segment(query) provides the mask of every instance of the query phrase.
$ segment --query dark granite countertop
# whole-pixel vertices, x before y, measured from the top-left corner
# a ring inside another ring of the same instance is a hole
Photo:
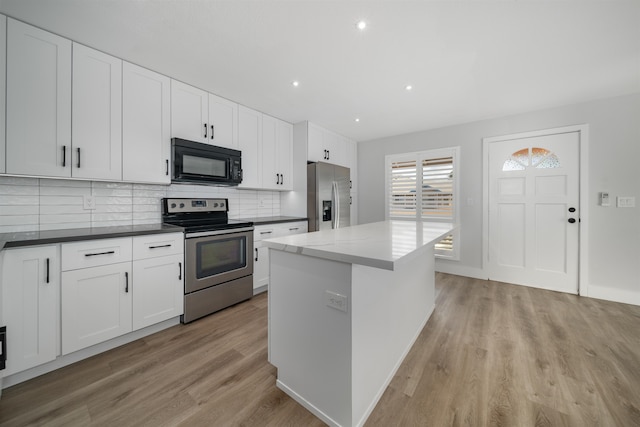
[[[271,224],[292,222],[303,221],[308,221],[308,218],[299,217],[281,216],[273,216],[269,217],[265,217],[243,218],[238,218],[244,221],[250,221],[254,223],[254,226],[257,226]]]
[[[52,230],[26,232],[6,233],[0,234],[0,249],[29,246],[60,243],[65,242],[111,238],[134,236],[139,235],[178,232],[182,232],[184,228],[176,226],[158,223],[158,224],[135,225],[129,226],[100,227]]]

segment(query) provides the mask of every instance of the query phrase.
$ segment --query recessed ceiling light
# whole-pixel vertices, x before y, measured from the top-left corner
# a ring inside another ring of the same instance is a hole
[[[413,89],[412,85],[406,85],[405,88],[405,90],[410,91]]]
[[[298,87],[300,83],[298,82],[300,81],[295,80],[297,81],[293,81],[292,84],[294,87]]]
[[[355,122],[359,122],[360,120],[360,118],[355,118]]]
[[[366,28],[367,24],[364,20],[357,21],[356,28],[362,31],[363,30]]]

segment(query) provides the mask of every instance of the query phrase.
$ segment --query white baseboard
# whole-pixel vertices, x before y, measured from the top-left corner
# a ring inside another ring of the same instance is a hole
[[[587,290],[587,297],[622,303],[636,305],[640,306],[640,291],[635,291],[625,290],[595,285],[588,285]]]
[[[457,265],[452,262],[448,262],[441,260],[436,259],[435,268],[436,271],[439,272],[474,278],[484,280],[488,280],[488,274],[484,272],[484,270],[480,268],[464,266],[465,265]]]
[[[6,388],[28,380],[98,354],[126,344],[168,328],[180,324],[180,318],[176,317],[127,334],[66,355],[58,356],[55,360],[24,371],[18,372],[3,379],[0,383],[0,388]]]

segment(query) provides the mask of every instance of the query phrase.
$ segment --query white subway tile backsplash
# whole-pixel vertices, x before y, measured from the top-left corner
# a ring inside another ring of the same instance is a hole
[[[280,192],[271,191],[241,190],[234,187],[220,187],[185,184],[176,184],[168,186],[147,184],[138,184],[13,177],[0,177],[0,232],[29,231],[127,225],[161,223],[161,198],[166,197],[186,197],[227,198],[229,202],[229,217],[236,218],[280,215]],[[84,210],[84,196],[94,196],[96,210]]]

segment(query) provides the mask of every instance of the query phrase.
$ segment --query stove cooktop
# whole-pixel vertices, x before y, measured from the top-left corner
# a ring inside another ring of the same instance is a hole
[[[216,199],[192,198],[167,198],[162,200],[162,218],[164,223],[184,227],[186,232],[214,231],[249,227],[253,226],[253,222],[231,219],[228,218],[228,199],[214,198]]]

